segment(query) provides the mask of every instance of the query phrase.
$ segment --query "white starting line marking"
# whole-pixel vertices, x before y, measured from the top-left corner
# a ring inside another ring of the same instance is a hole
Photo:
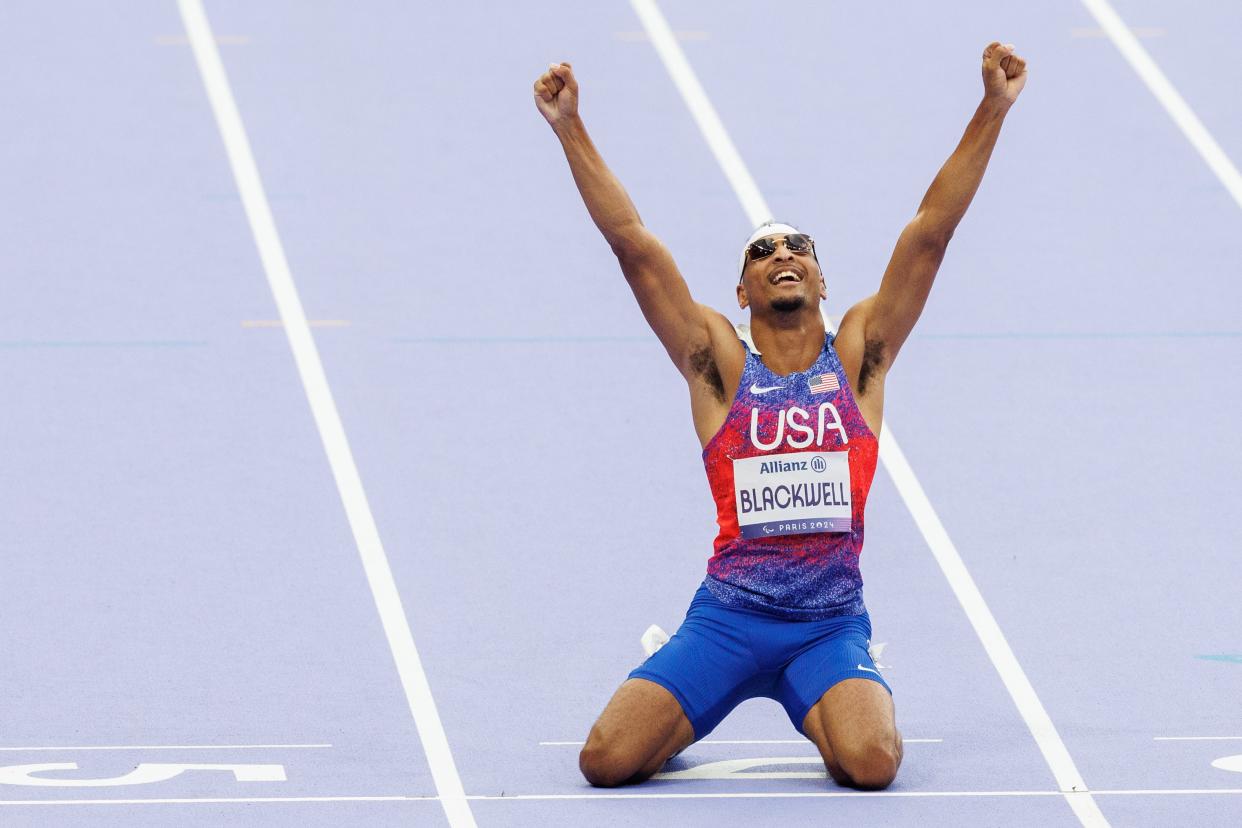
[[[527,801],[605,799],[621,800],[628,799],[708,799],[855,798],[976,798],[999,797],[1066,797],[1064,792],[1052,790],[976,791],[876,791],[866,792],[842,790],[838,791],[705,793],[615,793],[484,795],[468,795],[465,799],[473,801]],[[0,807],[11,806],[193,804],[265,804],[358,802],[438,802],[437,796],[391,795],[333,796],[158,798],[122,799],[68,799],[0,800]],[[1136,789],[1094,790],[1090,794],[1105,796],[1181,796],[1242,795],[1242,788],[1204,788],[1200,789]]]
[[[802,744],[813,747],[813,743],[806,739],[768,740],[714,740],[706,739],[694,743],[691,747],[710,744],[753,745],[770,744]],[[542,741],[537,744],[544,746],[583,746],[585,741]],[[922,743],[941,743],[944,739],[934,738],[912,738],[903,740],[903,744]]]
[[[1211,795],[1218,794],[1235,795],[1242,794],[1242,788],[1224,789],[1161,789],[1097,790],[1071,793],[1055,790],[934,791],[857,791],[849,790],[827,791],[782,792],[696,793],[633,793],[602,794],[594,793],[572,794],[541,794],[498,796],[467,796],[472,800],[536,800],[609,799],[706,799],[777,798],[910,798],[1055,797],[1098,795]]]
[[[332,748],[331,744],[323,743],[321,744],[255,744],[233,745],[159,745],[61,746],[7,747],[0,747],[0,751],[19,752],[50,751],[85,751],[118,750],[220,750],[247,749],[313,749]]]

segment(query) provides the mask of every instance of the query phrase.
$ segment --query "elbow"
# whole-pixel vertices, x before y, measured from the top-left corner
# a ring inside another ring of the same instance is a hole
[[[934,216],[920,213],[911,223],[908,229],[923,249],[930,251],[937,251],[942,254],[946,249],[954,234],[956,226],[956,222],[938,219]]]
[[[943,257],[954,234],[954,228],[949,228],[933,234],[927,242],[928,248],[939,256]]]
[[[623,265],[648,258],[659,243],[642,225],[637,225],[632,228],[627,228],[613,233],[608,236],[607,240],[615,256]]]

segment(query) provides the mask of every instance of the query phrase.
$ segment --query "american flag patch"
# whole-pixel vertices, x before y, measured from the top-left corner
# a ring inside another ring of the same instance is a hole
[[[808,381],[810,392],[814,394],[831,392],[839,390],[840,387],[838,379],[835,373],[826,373],[810,377]]]

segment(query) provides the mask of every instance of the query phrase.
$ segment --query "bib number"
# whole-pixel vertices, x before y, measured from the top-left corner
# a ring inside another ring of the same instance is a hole
[[[786,453],[733,460],[736,509],[741,537],[748,539],[793,534],[851,531],[852,511],[848,451]]]

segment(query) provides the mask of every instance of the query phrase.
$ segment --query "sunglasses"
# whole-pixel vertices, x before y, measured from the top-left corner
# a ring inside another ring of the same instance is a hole
[[[784,241],[787,250],[793,253],[805,254],[814,252],[814,241],[809,235],[800,234],[789,234],[783,237],[770,237],[760,239],[747,246],[747,256],[750,261],[758,261],[775,254],[777,242]]]

